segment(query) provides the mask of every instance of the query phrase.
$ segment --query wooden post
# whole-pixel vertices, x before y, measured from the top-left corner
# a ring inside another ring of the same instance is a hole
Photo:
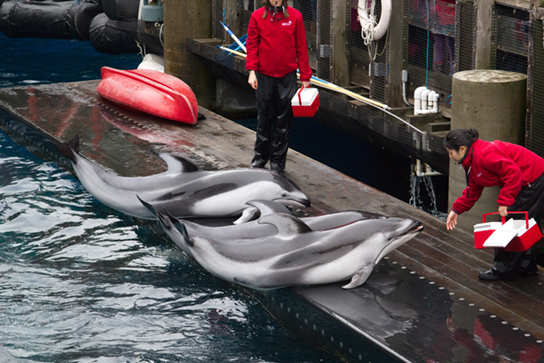
[[[234,33],[236,37],[241,38],[243,34],[242,33],[242,27],[241,14],[237,10],[237,4],[240,0],[225,0],[226,4],[225,14],[225,18],[224,22],[229,26],[230,30]],[[234,43],[234,40],[226,31],[224,40],[225,44],[230,44]]]
[[[389,63],[388,86],[388,93],[387,102],[390,107],[400,107],[405,106],[403,99],[403,84],[402,80],[403,60],[404,22],[404,11],[403,0],[392,0],[392,11],[389,28],[389,55],[388,59]]]
[[[476,0],[475,5],[477,9],[476,45],[475,62],[475,69],[490,69],[491,65],[491,50],[492,46],[491,42],[492,20],[493,15],[492,13],[495,2],[494,0]]]
[[[524,144],[526,92],[527,86],[527,76],[519,73],[496,70],[470,70],[455,73],[452,78],[452,106],[451,129],[462,128],[476,128],[480,134],[480,138],[487,141],[500,140],[522,145]],[[473,208],[460,216],[458,222],[458,227],[472,233],[474,224],[481,222],[482,214],[498,210],[498,206],[496,202],[500,187],[485,188],[485,189],[478,201]],[[466,178],[464,170],[460,168],[458,164],[450,160],[448,204],[451,206],[456,199],[461,195],[466,186]]]
[[[164,50],[165,72],[181,79],[191,87],[197,98],[199,105],[208,108],[213,108],[215,97],[215,80],[194,54],[187,50],[187,44],[189,39],[212,38],[212,0],[170,0],[164,2]]]
[[[349,63],[347,55],[347,34],[346,29],[347,9],[346,0],[333,0],[332,5],[332,32],[333,36],[331,50],[331,82],[340,86],[350,86],[349,73]]]

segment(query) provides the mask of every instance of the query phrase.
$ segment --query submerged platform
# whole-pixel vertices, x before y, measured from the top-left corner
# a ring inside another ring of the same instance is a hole
[[[310,215],[354,209],[394,216],[414,218],[422,222],[426,230],[381,261],[365,285],[351,290],[343,290],[340,284],[262,291],[246,290],[289,330],[340,360],[359,362],[493,362],[503,361],[524,362],[544,362],[544,273],[510,282],[480,282],[477,277],[478,271],[492,267],[492,250],[474,250],[472,235],[460,230],[448,232],[443,221],[388,195],[359,182],[295,151],[290,149],[285,176],[293,181],[311,198],[312,207],[299,212]],[[53,160],[66,167],[69,163],[54,149],[52,140],[68,141],[78,132],[81,153],[103,167],[125,176],[142,176],[164,171],[166,166],[156,152],[170,152],[185,155],[205,169],[220,169],[246,167],[251,159],[255,136],[253,132],[203,108],[198,111],[206,117],[194,127],[123,109],[101,98],[96,91],[97,81],[82,82],[9,88],[0,88],[0,127],[17,142],[45,160]]]

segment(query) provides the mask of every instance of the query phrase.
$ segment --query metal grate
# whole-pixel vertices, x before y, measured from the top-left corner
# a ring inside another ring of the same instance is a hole
[[[458,5],[457,26],[455,35],[457,47],[456,46],[457,71],[462,71],[474,69],[475,65],[476,34],[477,22],[477,12],[475,4],[471,2],[460,2]]]
[[[317,77],[330,82],[330,71],[331,63],[330,59],[331,49],[332,13],[330,9],[332,9],[332,5],[330,0],[320,0],[316,10],[317,22],[317,54],[316,58],[317,62]]]
[[[262,6],[262,1],[256,0],[240,0],[241,14],[242,27],[243,27],[245,33],[247,33],[247,30],[250,18],[251,15],[254,10]]]
[[[457,26],[460,15],[460,3],[455,4],[449,1],[437,0],[405,0],[404,5],[406,17],[404,26],[405,30],[404,63],[409,75],[409,84],[408,95],[412,95],[416,87],[425,86],[439,93],[440,109],[450,109],[451,81],[451,76],[459,67],[460,49],[456,40],[460,31]],[[470,40],[468,44],[472,47],[474,41]]]
[[[544,68],[544,24],[540,21],[534,21],[530,26],[530,32],[533,43],[532,52],[529,59],[531,59],[528,78],[528,108],[530,112],[527,118],[527,126],[526,130],[527,134],[526,143],[526,147],[539,155],[544,157]]]
[[[220,21],[224,21],[224,10],[226,5],[224,0],[214,0],[212,4],[212,37],[219,39],[224,39],[224,35],[225,31],[220,22]]]
[[[300,11],[303,18],[306,32],[306,37],[308,49],[308,54],[310,61],[310,66],[315,70],[318,56],[317,47],[317,24],[318,0],[293,0],[291,6]]]
[[[349,66],[350,68],[350,79],[352,83],[365,87],[369,87],[370,83],[369,70],[370,59],[368,51],[368,47],[364,44],[364,41],[361,35],[361,27],[357,19],[358,0],[350,0],[347,4],[349,17],[346,19],[348,39]]]
[[[527,64],[529,37],[529,13],[518,9],[498,5],[496,6],[497,22],[497,41],[496,64],[496,69],[520,73],[527,74]]]

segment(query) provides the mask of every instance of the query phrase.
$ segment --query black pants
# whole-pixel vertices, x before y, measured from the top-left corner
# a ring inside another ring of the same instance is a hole
[[[509,252],[502,249],[496,249],[494,261],[496,273],[502,278],[515,278],[525,274],[532,274],[538,272],[534,248],[531,247],[527,252]],[[509,211],[527,211],[529,218],[534,218],[537,223],[540,217],[544,217],[544,173],[532,183],[522,188],[513,205],[508,208]]]
[[[287,154],[291,121],[293,116],[291,106],[291,100],[298,89],[296,71],[295,71],[279,78],[272,77],[256,72],[258,87],[256,91],[256,96],[258,112],[258,121],[256,133],[256,140],[254,149],[255,155],[252,161],[259,161],[277,163],[284,169]]]

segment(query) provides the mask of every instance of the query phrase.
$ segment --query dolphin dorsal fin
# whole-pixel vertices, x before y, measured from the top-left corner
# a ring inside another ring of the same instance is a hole
[[[191,161],[178,155],[169,154],[165,153],[158,154],[167,164],[168,169],[166,173],[182,173],[180,172],[186,173],[198,171],[201,169]]]
[[[75,164],[77,163],[77,156],[76,156],[79,152],[79,135],[76,133],[74,137],[70,141],[66,142],[54,142],[57,149],[63,156],[67,158]]]
[[[289,209],[280,203],[268,200],[252,200],[245,203],[256,208],[260,211],[261,218],[267,215],[275,214],[279,213],[290,214]]]
[[[312,232],[312,229],[306,224],[298,218],[289,214],[280,213],[276,214],[267,215],[259,219],[258,223],[263,224],[269,224],[273,225],[277,228],[279,237],[289,237],[300,234]]]
[[[192,238],[190,237],[186,227],[184,223],[180,220],[179,219],[175,219],[175,220],[176,221],[172,220],[174,226],[183,237],[185,239],[185,243],[189,246],[192,247],[194,246],[194,242]]]
[[[141,199],[139,195],[136,195],[138,199],[147,210],[151,213],[152,213],[155,218],[158,218],[158,213],[154,207],[149,203]]]
[[[74,152],[79,153],[79,135],[76,133],[72,139],[68,142],[68,144],[72,149]]]

